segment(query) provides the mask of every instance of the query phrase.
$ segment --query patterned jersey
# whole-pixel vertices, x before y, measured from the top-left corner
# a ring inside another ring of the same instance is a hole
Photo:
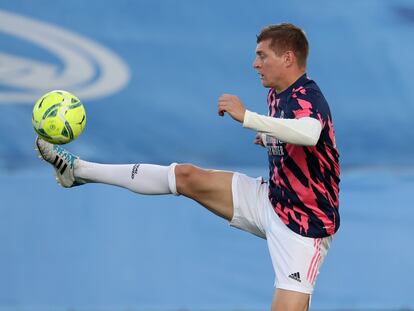
[[[269,198],[276,213],[287,226],[300,235],[317,238],[333,235],[338,229],[340,224],[338,195],[340,178],[339,155],[336,146],[333,125],[330,110],[327,102],[317,84],[304,74],[294,84],[284,91],[278,94],[274,89],[270,89],[268,96],[269,117],[297,119],[304,117],[311,117],[319,120],[322,126],[320,137],[316,146],[302,146],[285,143],[275,138],[268,136],[266,140],[269,162]]]

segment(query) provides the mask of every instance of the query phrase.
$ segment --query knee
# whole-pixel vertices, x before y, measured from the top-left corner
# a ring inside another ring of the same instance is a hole
[[[197,181],[199,178],[201,171],[201,169],[193,165],[189,164],[178,164],[175,168],[175,174],[177,191],[181,194],[186,194],[192,191],[197,185]]]

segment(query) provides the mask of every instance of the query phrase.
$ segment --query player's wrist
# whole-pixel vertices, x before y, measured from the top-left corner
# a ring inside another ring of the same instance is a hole
[[[243,124],[244,122],[245,114],[247,109],[243,107],[243,109],[240,114],[240,117],[238,119],[239,122]]]
[[[245,109],[244,115],[243,117],[242,124],[244,128],[248,128],[249,126],[249,124],[252,112],[247,109]]]

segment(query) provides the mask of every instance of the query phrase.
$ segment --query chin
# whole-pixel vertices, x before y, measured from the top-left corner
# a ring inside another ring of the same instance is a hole
[[[269,83],[262,81],[262,85],[266,88],[271,88],[272,87]]]

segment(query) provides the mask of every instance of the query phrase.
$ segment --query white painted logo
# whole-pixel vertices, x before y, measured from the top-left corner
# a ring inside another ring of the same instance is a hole
[[[29,41],[46,50],[58,58],[61,64],[49,63],[32,58],[2,53],[0,44],[0,104],[13,104],[17,103],[32,104],[45,92],[55,89],[62,89],[70,91],[83,100],[100,98],[114,93],[125,87],[129,80],[129,71],[127,66],[118,56],[98,43],[69,31],[53,25],[9,12],[0,9],[0,32]],[[30,55],[30,49],[24,51],[24,55]]]

